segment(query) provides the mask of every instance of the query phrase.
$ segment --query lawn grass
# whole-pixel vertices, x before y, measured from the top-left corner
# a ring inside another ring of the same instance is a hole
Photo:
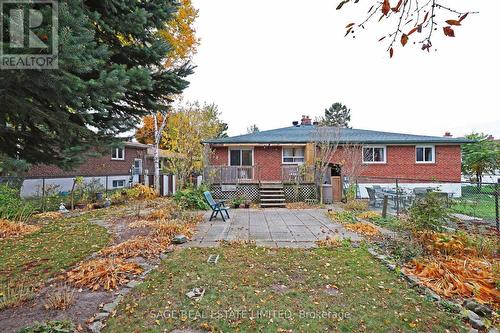
[[[172,253],[146,281],[134,289],[122,302],[115,317],[110,318],[103,332],[159,332],[170,331],[175,328],[187,328],[229,332],[278,332],[282,329],[298,332],[340,331],[345,332],[442,332],[448,329],[452,332],[460,331],[461,324],[455,315],[445,312],[426,299],[418,295],[404,282],[398,279],[397,274],[388,270],[372,259],[365,249],[345,247],[333,249],[268,249],[259,247],[234,245],[217,248],[182,249]],[[198,302],[189,300],[185,294],[194,287],[206,288],[205,296]],[[215,265],[206,263],[209,254],[220,254],[220,261]],[[339,293],[327,294],[327,285],[338,287]]]
[[[75,264],[89,255],[99,250],[109,242],[109,236],[105,228],[88,222],[89,214],[81,216],[54,221],[46,222],[40,230],[36,232],[21,238],[0,241],[0,285],[12,285],[35,286],[45,281],[59,272]]]
[[[453,201],[451,208],[453,212],[481,218],[490,221],[495,221],[496,217],[495,204],[495,200],[494,196],[490,195],[482,194],[474,194],[464,193],[462,197]]]

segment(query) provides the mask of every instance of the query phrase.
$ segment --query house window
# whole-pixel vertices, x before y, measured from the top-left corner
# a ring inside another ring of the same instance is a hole
[[[125,153],[124,148],[113,148],[112,151],[112,160],[124,160],[125,156],[124,157]]]
[[[433,146],[417,146],[416,149],[416,162],[419,163],[434,163],[435,157],[435,150]]]
[[[366,163],[386,163],[386,147],[382,146],[373,146],[371,147],[363,147],[363,162]]]
[[[292,164],[299,164],[304,163],[304,148],[302,147],[297,147],[295,148],[283,148],[283,157],[282,162],[285,164],[291,163]]]
[[[251,149],[230,149],[229,160],[230,166],[252,166],[253,164],[253,150]]]
[[[120,188],[125,187],[126,182],[127,181],[122,179],[120,180],[113,180],[112,183],[113,188]]]

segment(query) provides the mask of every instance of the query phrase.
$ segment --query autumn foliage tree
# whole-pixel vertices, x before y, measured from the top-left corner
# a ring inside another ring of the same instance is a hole
[[[165,64],[166,67],[175,67],[183,64],[191,60],[193,55],[195,54],[200,41],[196,34],[194,23],[198,16],[198,10],[193,7],[191,0],[181,0],[178,10],[171,20],[168,21],[163,29],[158,32],[170,45],[170,49]]]
[[[452,3],[452,0],[387,0],[375,1],[371,0],[363,3],[370,3],[367,7],[368,11],[365,17],[361,18],[358,22],[352,22],[346,25],[346,31],[345,36],[351,36],[355,39],[355,33],[368,27],[370,22],[386,20],[391,28],[380,37],[379,42],[387,42],[387,50],[391,58],[394,56],[394,50],[397,45],[404,47],[410,42],[420,46],[422,50],[430,51],[433,46],[433,41],[436,33],[440,31],[445,37],[455,37],[455,30],[460,27],[469,14],[476,14],[477,12],[462,11],[451,7],[446,2]],[[337,5],[337,10],[341,9],[347,4],[351,3],[358,4],[359,0],[343,0]]]
[[[172,112],[167,115],[166,123],[161,135],[160,148],[173,153],[173,157],[169,158],[164,168],[178,176],[181,188],[188,181],[189,177],[192,173],[201,171],[204,159],[204,148],[202,141],[224,136],[227,126],[220,118],[220,112],[215,104],[200,103],[196,102],[179,103],[178,105],[174,106]],[[139,142],[149,144],[154,143],[154,123],[155,121],[153,116],[145,116],[143,122],[143,126],[136,131],[136,138]],[[163,114],[157,116],[159,122],[163,122]]]

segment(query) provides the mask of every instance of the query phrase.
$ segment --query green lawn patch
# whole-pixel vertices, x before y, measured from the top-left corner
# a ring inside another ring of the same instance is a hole
[[[21,238],[0,241],[0,285],[11,284],[21,284],[25,286],[35,286],[76,263],[105,246],[109,240],[109,236],[105,228],[88,222],[88,216],[80,216],[80,217],[48,222],[38,231]]]
[[[489,221],[495,221],[496,217],[495,206],[495,199],[493,195],[482,194],[466,193],[468,192],[462,194],[462,197],[454,200],[451,206],[453,212],[481,218],[485,219]],[[489,192],[492,190],[484,190]]]
[[[108,321],[105,332],[159,332],[170,331],[176,328],[188,328],[230,332],[278,332],[282,329],[297,332],[339,331],[346,332],[364,331],[371,332],[442,332],[448,329],[452,332],[460,331],[461,324],[455,315],[442,311],[433,303],[418,295],[393,273],[379,264],[362,248],[316,249],[312,250],[290,249],[271,249],[249,246],[225,246],[220,248],[184,249],[173,252],[148,279],[124,299],[118,309],[117,315]],[[206,293],[199,302],[192,301],[184,295],[194,287],[206,288]],[[209,254],[220,254],[219,262],[215,265],[206,263]]]

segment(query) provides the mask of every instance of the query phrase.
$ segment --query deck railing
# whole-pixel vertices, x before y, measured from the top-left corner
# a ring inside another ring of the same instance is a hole
[[[211,183],[230,184],[255,182],[259,180],[259,168],[256,166],[207,166],[204,170],[204,179]]]
[[[308,166],[302,165],[282,165],[282,182],[305,183],[310,183],[314,182],[314,172],[313,168]]]

